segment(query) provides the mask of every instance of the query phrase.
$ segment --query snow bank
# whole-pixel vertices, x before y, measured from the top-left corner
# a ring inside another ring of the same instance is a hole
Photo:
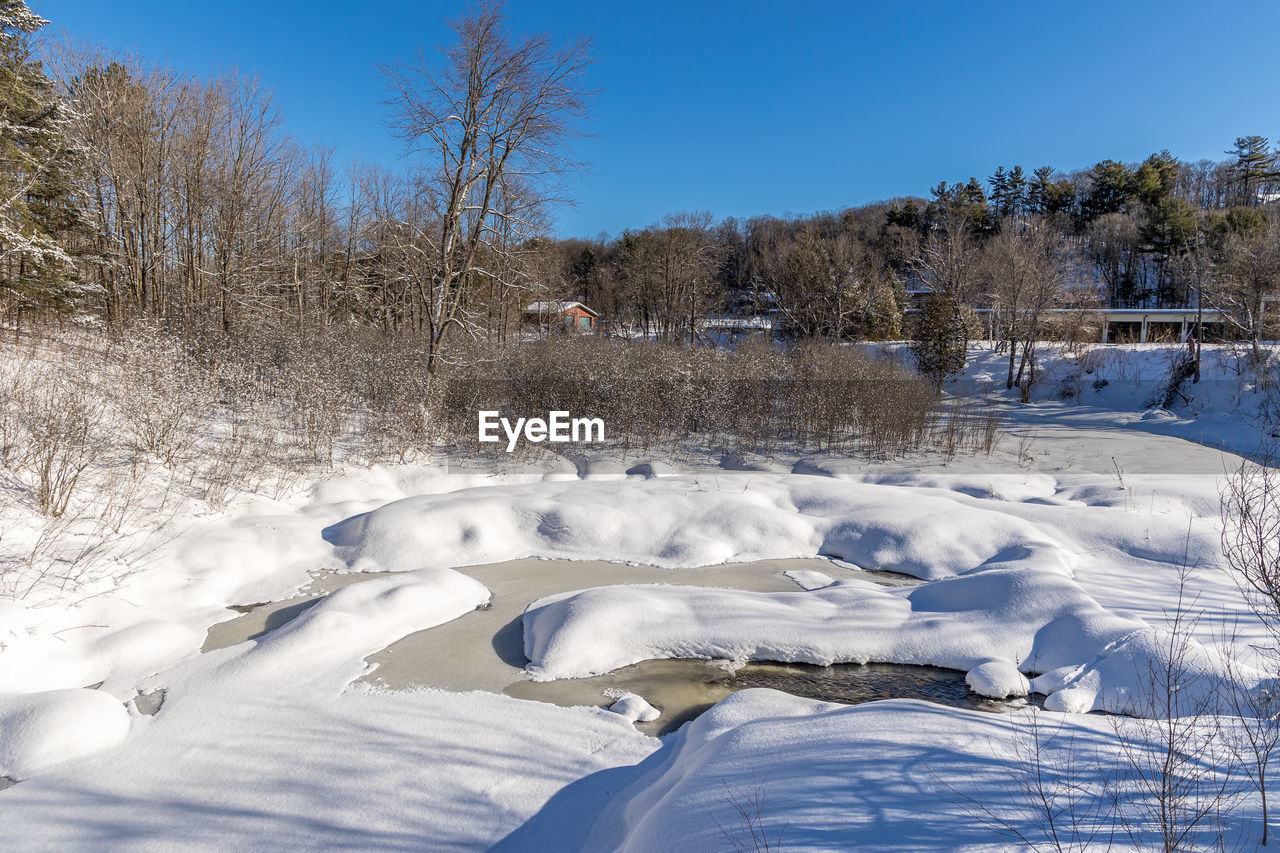
[[[219,677],[272,683],[273,687],[300,679],[313,680],[321,673],[340,685],[356,677],[364,670],[361,659],[407,635],[455,619],[488,603],[490,592],[478,581],[454,571],[428,569],[370,580],[340,588],[280,628],[227,654],[230,659],[221,665]]]
[[[108,694],[88,689],[65,689],[38,693],[0,695],[0,775],[22,780],[67,761],[83,757],[121,743],[129,732],[130,720],[124,705]]]
[[[366,668],[363,658],[401,637],[470,613],[490,598],[484,585],[455,571],[428,569],[376,579],[338,589],[289,623],[263,637],[196,657],[146,680],[144,689],[165,689],[165,701],[156,716],[136,719],[136,732],[121,742],[130,722],[121,704],[100,691],[68,691],[0,699],[0,774],[33,777],[3,792],[6,817],[0,824],[0,849],[69,849],[190,850],[261,849],[266,843],[300,849],[485,849],[529,819],[566,785],[592,774],[636,763],[657,748],[658,742],[637,732],[625,716],[598,708],[565,708],[478,692],[457,694],[426,690],[391,694],[348,686]],[[52,766],[47,757],[85,754],[90,746],[101,751],[66,769]]]
[[[638,481],[543,482],[498,488],[480,488],[399,500],[327,528],[324,535],[353,570],[399,571],[426,566],[455,567],[527,557],[616,560],[676,568],[774,558],[822,555],[839,557],[864,568],[891,569],[928,578],[950,576],[996,557],[1012,546],[1053,541],[1030,525],[986,508],[966,505],[944,490],[888,489],[878,485],[764,472],[731,472],[713,476],[681,475]]]
[[[172,691],[162,710],[122,746],[34,777],[0,793],[0,850],[127,850],[131,853],[245,850],[484,850],[531,819],[568,785],[641,762],[660,745],[621,716],[602,709],[566,708],[478,692],[458,694],[431,691],[388,693],[354,690],[344,694],[292,689],[237,689],[233,682],[220,680],[197,689]],[[576,812],[577,824],[600,807],[610,791],[607,785]]]
[[[819,663],[872,661],[939,665],[968,671],[994,658],[1013,662],[1024,674],[1052,673],[1036,682],[1053,707],[1126,712],[1142,708],[1141,687],[1164,654],[1150,632],[1168,621],[1179,562],[1211,567],[1217,551],[1215,479],[1175,480],[1176,490],[1156,507],[1157,482],[1141,512],[1131,483],[1038,474],[1021,477],[910,471],[829,477],[757,472],[676,475],[640,480],[545,481],[404,498],[327,528],[325,536],[352,569],[398,571],[427,564],[463,566],[520,557],[599,558],[672,567],[797,556],[830,555],[869,569],[896,569],[931,582],[905,592],[852,581],[829,585],[819,578],[796,578],[809,592],[770,594],[646,587],[589,590],[542,600],[530,608],[525,625],[526,652],[536,679],[586,676],[654,657],[765,659]],[[1202,605],[1240,609],[1238,593],[1221,577],[1191,591]],[[1021,686],[1012,676],[984,686],[992,690]],[[1207,676],[1216,666],[1205,654],[1195,654]]]
[[[969,672],[967,680],[974,691],[990,696],[1026,695],[1030,684],[1018,670],[1046,673],[1031,684],[1047,695],[1046,706],[1058,710],[1152,714],[1160,710],[1148,684],[1172,651],[1145,623],[1108,613],[1052,562],[1045,568],[1032,548],[1001,563],[982,565],[967,574],[910,588],[888,588],[857,580],[841,581],[805,592],[777,593],[662,585],[616,585],[549,596],[531,604],[524,616],[525,655],[532,661],[527,670],[534,680],[586,677],[656,657],[800,662],[821,665],[877,662],[940,666]],[[1217,660],[1193,642],[1187,658],[1188,678],[1198,679],[1201,691],[1213,691],[1221,670]]]
[[[1063,807],[1071,796],[1079,799],[1078,820],[1088,820],[1090,806],[1106,813],[1105,791],[1130,772],[1109,719],[1025,711],[1001,716],[946,708],[911,700],[885,701],[850,707],[797,698],[758,688],[733,694],[669,739],[667,748],[642,768],[643,772],[600,815],[583,845],[571,849],[647,853],[678,850],[764,849],[752,840],[767,839],[771,850],[963,850],[1026,849],[1028,842],[1053,846],[1032,795],[1020,789],[1018,752],[1032,742],[1022,727],[1034,712],[1047,735],[1042,751],[1044,781]],[[1133,825],[1112,838],[1118,850],[1160,846],[1153,829]],[[1088,828],[1059,823],[1060,841],[1088,838]],[[1227,817],[1226,835],[1240,839],[1248,829],[1240,815]],[[1203,841],[1214,842],[1212,827],[1205,826]],[[1004,832],[986,815],[997,815]]]

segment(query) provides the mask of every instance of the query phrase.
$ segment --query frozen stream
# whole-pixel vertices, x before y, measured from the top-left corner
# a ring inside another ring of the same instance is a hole
[[[1002,706],[967,693],[962,673],[929,667],[880,664],[821,667],[794,664],[752,663],[733,671],[723,662],[692,660],[651,660],[591,678],[532,683],[524,677],[522,615],[528,603],[550,594],[610,584],[647,583],[734,588],[762,592],[791,592],[798,587],[783,571],[817,571],[838,579],[858,578],[889,586],[915,585],[916,579],[888,572],[867,572],[823,558],[794,558],[676,570],[598,561],[524,559],[458,569],[482,582],[492,592],[491,607],[407,636],[366,659],[373,669],[359,681],[393,690],[428,687],[457,691],[481,690],[563,705],[606,705],[621,691],[639,694],[664,712],[656,722],[636,724],[648,734],[668,733],[732,692],[750,687],[770,687],[803,696],[852,703],[884,698],[920,698],[952,705],[995,709]],[[338,588],[382,576],[375,573],[340,574],[318,572],[312,584],[295,599],[237,607],[243,615],[210,628],[203,651],[228,647],[278,628]]]

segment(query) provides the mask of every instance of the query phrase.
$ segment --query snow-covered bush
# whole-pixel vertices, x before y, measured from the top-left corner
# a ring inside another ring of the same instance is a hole
[[[157,457],[167,467],[174,468],[180,454],[192,449],[191,435],[208,418],[212,395],[207,376],[173,338],[152,327],[140,324],[131,329],[121,348],[121,375],[116,390],[116,404],[121,416],[130,429],[138,448]]]
[[[18,457],[18,468],[26,474],[31,484],[37,509],[43,515],[58,518],[66,512],[83,474],[102,452],[103,440],[102,433],[105,407],[101,397],[85,385],[59,373],[50,372],[37,383],[25,389],[16,400],[25,444]]]
[[[814,345],[783,351],[773,347],[747,347],[732,351],[589,338],[559,337],[527,342],[481,354],[469,362],[452,366],[443,376],[444,390],[436,413],[450,436],[474,450],[475,417],[479,409],[494,409],[514,417],[536,417],[557,409],[604,419],[611,440],[623,453],[691,443],[699,447],[769,453],[781,446],[827,452],[861,452],[884,458],[920,448],[937,448],[946,453],[990,451],[999,420],[983,406],[944,404],[930,383],[894,364],[880,361],[852,348]]]

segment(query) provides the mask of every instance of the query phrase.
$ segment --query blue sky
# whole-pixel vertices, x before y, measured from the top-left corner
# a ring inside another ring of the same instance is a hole
[[[511,0],[507,9],[519,27],[560,35],[593,34],[597,59],[589,83],[598,89],[593,136],[578,149],[591,168],[569,186],[578,206],[557,213],[562,235],[587,236],[650,224],[669,211],[709,210],[719,218],[836,209],[905,194],[925,195],[936,182],[987,176],[998,164],[1084,168],[1105,157],[1133,161],[1165,147],[1183,159],[1220,158],[1238,134],[1280,135],[1280,2],[1241,0],[1230,5],[1199,2],[835,2],[699,1]],[[401,161],[400,147],[386,128],[378,63],[407,57],[448,37],[443,21],[459,12],[461,2],[317,2],[126,0],[33,0],[32,7],[54,22],[50,29],[202,73],[232,64],[273,86],[290,132],[302,141],[335,145],[340,161],[357,157],[391,166]]]

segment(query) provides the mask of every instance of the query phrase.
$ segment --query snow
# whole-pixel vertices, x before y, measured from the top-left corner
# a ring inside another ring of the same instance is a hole
[[[789,570],[782,573],[787,577],[792,580],[804,590],[820,589],[831,585],[835,582],[833,578],[822,572],[803,570]]]
[[[1046,706],[1057,710],[1150,713],[1144,693],[1152,670],[1164,659],[1158,633],[1137,621],[1109,614],[1051,563],[1046,570],[1033,550],[1026,555],[984,565],[962,576],[907,589],[892,589],[857,580],[841,581],[809,592],[779,593],[657,585],[617,585],[546,597],[531,604],[524,618],[525,650],[533,680],[586,677],[654,658],[765,660],[818,664],[878,662],[927,665],[966,670],[988,696],[1026,695],[1026,683],[1012,663],[992,664],[990,658],[1015,661],[1026,671],[1048,673],[1034,683],[1038,692],[1047,693]],[[1202,677],[1205,689],[1213,689],[1220,671],[1212,654],[1196,646],[1189,677]]]
[[[219,678],[268,685],[274,690],[294,681],[312,681],[321,676],[333,679],[340,687],[365,671],[358,661],[406,635],[452,620],[488,603],[489,591],[477,581],[456,571],[427,569],[380,578],[344,587],[330,594],[296,618],[258,640],[236,646],[222,655],[205,655],[201,662],[216,658],[229,658],[219,665]],[[335,650],[343,650],[344,656],[335,655]]]
[[[981,663],[966,673],[966,685],[976,694],[992,698],[1021,697],[1028,695],[1030,691],[1030,682],[1018,669],[1014,662],[1008,660],[993,659]]]
[[[26,694],[0,695],[0,776],[21,780],[48,770],[63,762],[79,758],[118,744],[127,736],[130,726],[129,716],[122,705],[107,694],[87,689],[67,689]]]
[[[652,657],[932,663],[962,669],[973,692],[995,696],[1046,693],[1046,717],[1068,734],[1051,751],[1063,763],[1072,737],[1101,759],[1083,778],[1091,785],[1119,767],[1112,721],[1073,713],[1097,709],[1149,711],[1142,689],[1170,652],[1169,630],[1181,623],[1200,690],[1209,689],[1219,667],[1213,648],[1231,628],[1243,647],[1266,636],[1218,565],[1218,483],[1241,460],[1223,447],[1253,453],[1266,396],[1235,372],[1231,353],[1212,350],[1203,381],[1172,411],[1146,408],[1167,368],[1168,349],[1118,348],[1048,355],[1036,405],[1009,409],[1008,433],[991,457],[922,457],[884,462],[812,454],[621,459],[605,451],[571,452],[504,469],[438,455],[419,464],[360,468],[272,496],[236,494],[221,512],[174,496],[177,517],[125,530],[107,562],[124,566],[130,538],[157,532],[154,554],[77,587],[0,600],[0,775],[21,781],[1,791],[0,849],[349,849],[650,850],[718,848],[742,825],[730,799],[764,789],[767,825],[786,824],[784,847],[802,849],[991,847],[1005,843],[955,791],[972,792],[1030,826],[1007,785],[1013,763],[1002,746],[1028,725],[1023,713],[998,717],[902,700],[846,708],[758,690],[739,692],[663,741],[638,733],[632,723],[657,710],[638,695],[618,696],[613,709],[565,708],[482,692],[369,689],[370,659],[413,634],[426,655],[451,656],[431,635],[499,599],[467,569],[532,556],[657,567],[671,572],[672,584],[584,576],[571,590],[532,602],[520,626],[537,678],[597,672]],[[818,555],[913,576],[920,584],[891,586],[791,569],[789,591],[757,592],[688,586],[692,567]],[[314,572],[393,573],[345,586],[258,638],[201,654],[208,627],[237,616],[228,606],[287,599],[308,585]],[[12,505],[1,506],[4,549],[18,547],[34,524]],[[965,381],[1003,381],[1001,356],[977,351]],[[1190,572],[1183,597],[1197,617],[1184,624],[1176,614],[1180,568]],[[139,713],[138,693],[164,697],[154,717]]]
[[[1039,354],[1043,375],[1032,395],[1039,402],[1067,401],[1076,415],[1104,414],[1114,427],[1175,437],[1248,455],[1260,453],[1277,424],[1276,355],[1280,349],[1274,344],[1262,348],[1273,357],[1264,377],[1259,377],[1249,365],[1251,356],[1247,345],[1208,345],[1202,349],[1202,381],[1184,383],[1169,409],[1163,407],[1171,367],[1187,353],[1185,347],[1158,344],[1086,345],[1073,352],[1049,346]],[[1008,371],[1007,353],[997,353],[988,346],[974,346],[961,382],[982,387],[1003,387]],[[1176,467],[1177,455],[1161,457],[1162,465]]]
[[[1117,747],[1112,723],[1105,718],[1057,715],[1029,710],[1005,716],[945,708],[912,700],[894,700],[849,707],[797,698],[766,689],[734,693],[672,737],[666,749],[639,767],[639,773],[598,818],[579,849],[645,853],[670,850],[736,849],[730,838],[753,850],[749,819],[775,850],[1020,850],[1028,848],[1012,831],[1053,850],[1032,797],[1020,787],[1018,754],[1032,742],[1025,734],[1033,714],[1042,715],[1044,772],[1061,809],[1073,795],[1082,801],[1076,824],[1060,815],[1060,841],[1072,849],[1092,849],[1068,844],[1076,832],[1087,832],[1090,804],[1104,807],[1109,784],[1123,774],[1127,758]],[[1150,828],[1130,823],[1113,839],[1104,827],[1099,845],[1114,849],[1147,849],[1159,843]],[[530,849],[551,849],[547,838],[529,830],[520,839]],[[1244,836],[1249,828],[1229,819],[1225,831],[1232,841]],[[1137,798],[1127,794],[1123,806],[1135,810]],[[1196,841],[1214,841],[1211,829]]]
[[[634,693],[627,692],[617,696],[615,701],[610,705],[608,710],[621,715],[632,722],[648,722],[656,720],[661,716],[661,711],[650,704],[642,697]]]
[[[566,709],[484,693],[453,694],[434,691],[383,693],[347,687],[366,668],[362,658],[408,633],[463,616],[489,600],[486,588],[457,571],[429,569],[352,584],[332,593],[293,621],[259,639],[201,655],[141,682],[141,690],[164,690],[164,701],[154,718],[137,717],[127,739],[109,724],[130,719],[121,704],[102,691],[72,691],[93,700],[68,711],[34,697],[17,710],[36,719],[36,736],[64,723],[84,734],[22,746],[15,769],[24,777],[30,765],[41,773],[5,791],[6,820],[0,826],[0,849],[102,849],[102,845],[131,850],[261,848],[265,839],[280,836],[293,848],[420,849],[424,839],[444,849],[479,849],[521,824],[561,787],[592,772],[641,760],[657,746],[623,716],[596,709]],[[61,769],[31,764],[77,739],[102,751]]]
[[[6,820],[0,822],[0,849],[170,851],[247,849],[484,850],[531,819],[560,789],[585,777],[642,761],[660,745],[619,715],[596,709],[568,709],[484,693],[454,694],[432,691],[386,694],[359,690],[325,696],[310,691],[245,689],[224,682],[194,692],[172,689],[163,709],[122,746],[21,782],[0,794]]]

